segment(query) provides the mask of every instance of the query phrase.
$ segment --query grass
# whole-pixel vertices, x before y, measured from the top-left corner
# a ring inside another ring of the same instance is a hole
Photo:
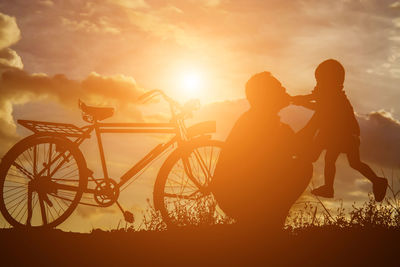
[[[331,210],[324,205],[323,201],[316,196],[314,201],[309,201],[304,203],[302,208],[291,211],[286,221],[286,228],[292,231],[300,231],[312,227],[336,227],[340,229],[347,228],[370,228],[393,229],[400,229],[400,190],[395,188],[396,183],[399,179],[392,174],[385,199],[382,203],[375,202],[372,193],[368,194],[369,200],[360,205],[353,204],[350,210],[345,209],[341,201],[336,210]]]
[[[285,224],[284,230],[295,233],[310,228],[314,229],[319,228],[328,228],[346,229],[365,228],[396,229],[400,230],[400,190],[394,190],[393,176],[388,189],[387,195],[383,202],[379,203],[375,202],[372,193],[368,194],[369,200],[360,205],[353,204],[350,209],[345,209],[342,202],[340,201],[337,208],[333,210],[328,208],[320,198],[314,196],[314,201],[306,201],[299,207],[298,205],[290,211]],[[183,206],[175,206],[176,213],[174,217],[186,225],[209,226],[219,224],[233,224],[234,220],[227,218],[217,218],[210,216],[209,209],[203,206],[198,206],[197,211],[189,211]],[[167,227],[158,211],[156,211],[148,199],[148,207],[143,214],[142,224],[138,227],[129,227],[124,229],[131,231],[138,231],[142,230],[151,231],[166,231]]]
[[[337,209],[331,210],[318,198],[304,203],[300,208],[292,209],[286,221],[285,230],[272,232],[252,232],[247,229],[240,229],[230,220],[216,220],[206,212],[206,208],[201,206],[195,215],[184,208],[177,207],[176,217],[196,226],[171,230],[167,228],[160,215],[152,206],[150,200],[148,208],[143,214],[142,224],[135,227],[120,222],[114,230],[106,231],[97,228],[86,234],[64,232],[57,230],[28,232],[14,229],[0,229],[0,249],[2,257],[2,266],[30,265],[53,266],[70,266],[78,264],[82,266],[117,266],[122,265],[157,266],[310,266],[398,266],[398,250],[397,245],[400,238],[400,208],[399,191],[393,190],[393,178],[387,196],[382,203],[376,203],[370,193],[368,201],[361,205],[354,205],[347,211],[340,202]]]

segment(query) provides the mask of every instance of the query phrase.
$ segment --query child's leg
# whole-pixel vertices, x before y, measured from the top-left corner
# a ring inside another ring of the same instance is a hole
[[[324,170],[325,186],[328,186],[329,188],[333,188],[334,180],[336,172],[336,168],[335,164],[340,152],[334,150],[328,149],[327,149],[325,157],[325,166]]]
[[[356,149],[350,149],[347,155],[350,166],[354,169],[357,170],[373,183],[373,192],[375,199],[375,200],[379,202],[383,200],[386,194],[388,183],[386,178],[378,177],[371,168],[360,160],[359,150],[358,148]]]
[[[378,179],[378,177],[370,167],[366,164],[360,160],[359,148],[354,147],[347,152],[347,156],[349,164],[352,168],[358,171],[362,174],[373,183]]]
[[[324,171],[325,183],[324,185],[312,190],[311,193],[315,195],[328,198],[332,198],[334,195],[334,191],[333,186],[336,169],[335,164],[340,152],[331,149],[327,149],[325,157],[325,166]]]

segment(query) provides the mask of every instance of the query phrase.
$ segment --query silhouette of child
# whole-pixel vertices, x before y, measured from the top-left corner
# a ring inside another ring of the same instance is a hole
[[[287,125],[281,122],[278,114],[279,110],[289,105],[290,97],[277,79],[268,72],[261,72],[251,77],[246,84],[246,97],[250,104],[250,109],[240,116],[227,138],[218,160],[213,179],[212,189],[218,203],[225,213],[236,219],[238,223],[252,229],[270,229],[283,226],[287,214],[291,206],[305,190],[312,176],[312,163],[293,159],[295,152],[294,143],[296,139],[294,131]]]
[[[299,132],[299,136],[312,138],[312,143],[310,153],[311,160],[314,162],[318,159],[322,151],[326,149],[324,175],[325,181],[324,185],[312,190],[313,194],[322,197],[331,198],[335,195],[333,185],[336,170],[335,163],[340,153],[345,153],[350,166],[361,173],[372,182],[375,200],[379,202],[385,197],[387,186],[387,180],[377,176],[369,166],[360,160],[359,145],[360,147],[360,129],[354,113],[353,108],[346,95],[343,89],[343,85],[345,77],[345,71],[342,65],[337,61],[332,59],[328,59],[320,64],[315,71],[315,76],[317,84],[311,94],[292,97],[292,104],[300,105],[316,111],[306,126]]]

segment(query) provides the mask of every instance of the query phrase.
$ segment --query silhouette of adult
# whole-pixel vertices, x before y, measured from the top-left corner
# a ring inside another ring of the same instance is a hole
[[[306,188],[312,176],[312,163],[304,162],[296,156],[295,134],[289,126],[281,122],[277,112],[289,105],[290,98],[281,83],[268,72],[261,72],[251,77],[246,84],[246,97],[250,104],[250,109],[241,115],[228,136],[216,167],[212,188],[218,203],[226,214],[236,219],[237,223],[255,229],[261,228],[267,230],[283,226],[286,217],[290,208]]]

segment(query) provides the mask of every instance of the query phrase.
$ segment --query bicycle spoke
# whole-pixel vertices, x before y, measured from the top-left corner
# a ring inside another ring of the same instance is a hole
[[[45,204],[45,208],[47,205],[47,208],[46,209],[48,215],[49,213],[51,217],[51,221],[49,222],[54,221],[54,216],[52,212],[51,211],[54,207],[49,206],[46,202]]]
[[[65,176],[69,175],[74,172],[78,170],[78,168],[75,169],[71,171],[66,174],[65,174],[62,176],[58,178],[65,178]]]
[[[183,199],[193,199],[190,196],[179,194],[180,195],[176,194],[166,193],[163,195],[166,197],[172,198]]]
[[[19,216],[24,209],[25,205],[26,207],[25,201],[22,203],[24,203],[19,210],[19,211],[15,216],[15,217],[17,220],[18,222],[19,220]],[[24,216],[25,212],[23,214],[22,212],[21,220],[23,216]],[[27,199],[28,201],[28,196]]]
[[[31,167],[31,169],[33,169],[33,165],[31,161],[33,159],[30,160],[26,157],[25,152],[26,152],[25,150],[22,154],[22,155],[25,160],[25,162],[29,162],[28,163]]]
[[[4,195],[9,192],[13,191],[20,188],[20,186],[16,186],[12,187],[12,188],[7,190],[3,192],[3,196]]]
[[[11,176],[23,179],[26,179],[26,176],[21,176],[14,174],[9,173],[8,175]]]
[[[18,199],[25,194],[26,193],[24,193],[26,189],[23,189],[17,192],[15,192],[11,195],[7,196],[7,198],[11,198],[9,197],[13,196],[17,195],[18,196],[9,201],[4,204],[8,205]]]
[[[18,144],[13,148],[16,153],[8,155],[8,164],[1,190],[3,195],[2,202],[9,219],[5,219],[13,226],[53,227],[65,220],[71,213],[78,203],[81,196],[82,198],[83,189],[81,182],[81,171],[82,161],[78,161],[79,152],[68,140],[64,141],[49,137],[43,137],[39,138],[28,138]],[[52,194],[50,190],[55,190]]]
[[[29,186],[27,185],[29,184],[16,181],[8,180],[5,182],[10,182],[20,184],[27,186]]]
[[[22,195],[25,197],[21,200],[22,201],[15,203],[19,205],[14,205],[13,208],[8,209],[12,212],[9,214],[13,215],[14,213],[18,208],[21,204],[22,203],[26,201],[24,200],[28,197],[25,195]]]
[[[33,179],[33,175],[23,167],[19,164],[15,162],[13,164],[17,169],[18,170],[27,177],[32,180]]]
[[[183,182],[178,181],[174,179],[170,178],[169,181],[170,182],[174,182],[176,185],[173,187],[182,187],[184,186]],[[187,186],[195,190],[196,190],[200,189],[192,184],[190,184],[186,183]],[[187,181],[191,181],[187,178],[185,180]],[[178,179],[180,179],[179,176]]]
[[[221,148],[220,144],[213,145],[195,147],[189,155],[176,161],[175,165],[170,170],[164,185],[163,199],[165,208],[169,218],[167,222],[178,225],[197,224],[204,223],[216,223],[224,220],[227,217],[220,210],[214,197],[207,189],[211,182],[219,156]]]
[[[58,198],[52,197],[52,199],[53,199],[56,204],[57,202],[57,204],[64,213],[65,211],[64,207],[62,207],[57,199]]]
[[[194,154],[195,160],[199,163],[198,165],[198,169],[199,169],[203,172],[204,176],[205,177],[206,177],[210,176],[209,172],[206,171],[206,168],[204,168],[204,161],[201,156],[197,150],[195,150],[193,154]]]
[[[65,171],[72,166],[76,165],[75,164],[75,162],[72,162],[68,164],[63,165],[65,166],[59,165],[62,166],[57,171],[58,173],[62,173],[62,171]],[[62,164],[64,164],[63,162]],[[53,175],[54,177],[54,174]]]

